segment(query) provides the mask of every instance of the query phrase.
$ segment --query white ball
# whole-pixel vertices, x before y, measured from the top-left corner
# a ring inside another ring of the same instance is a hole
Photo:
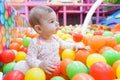
[[[17,62],[14,67],[14,70],[18,70],[24,73],[25,75],[26,73],[30,68],[27,64],[25,60],[23,60],[18,62]]]

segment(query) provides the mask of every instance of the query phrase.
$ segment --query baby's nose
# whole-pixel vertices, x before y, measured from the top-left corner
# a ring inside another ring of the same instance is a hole
[[[58,28],[59,24],[59,23],[60,22],[56,21],[56,25]]]

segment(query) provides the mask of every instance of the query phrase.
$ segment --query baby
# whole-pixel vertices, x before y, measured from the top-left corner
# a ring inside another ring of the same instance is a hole
[[[55,69],[56,67],[60,65],[60,63],[59,48],[67,49],[66,48],[74,49],[78,49],[80,48],[80,49],[85,47],[83,43],[79,42],[81,43],[75,43],[77,44],[73,43],[67,42],[59,38],[54,35],[58,30],[59,24],[56,20],[56,14],[53,9],[47,6],[38,6],[33,8],[32,8],[29,15],[29,22],[31,26],[39,35],[38,37],[32,39],[29,45],[28,49],[28,53],[26,59],[27,64],[32,68],[34,67],[38,67],[44,70],[47,74],[51,74]]]

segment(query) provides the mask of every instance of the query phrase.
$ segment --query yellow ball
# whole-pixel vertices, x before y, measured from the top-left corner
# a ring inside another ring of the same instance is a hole
[[[62,37],[62,39],[66,40],[71,38],[73,37],[69,34],[64,34]]]
[[[74,51],[71,49],[65,49],[62,53],[62,60],[66,59],[67,58],[71,59],[72,60],[76,59],[75,58],[75,51]]]
[[[46,78],[45,74],[43,70],[39,68],[31,68],[30,71],[29,69],[25,75],[25,80],[46,80]]]
[[[56,37],[57,35],[59,38],[63,38],[61,37],[65,34],[61,31],[59,31],[56,33]]]
[[[106,64],[106,60],[102,55],[94,53],[95,54],[92,54],[88,56],[86,61],[88,68],[92,67],[90,66],[97,62],[105,62]]]
[[[15,56],[15,60],[18,62],[19,61],[27,59],[26,58],[26,53],[21,51],[19,52],[17,52]]]
[[[119,78],[120,80],[120,66],[119,64],[116,70],[116,74],[117,78]]]

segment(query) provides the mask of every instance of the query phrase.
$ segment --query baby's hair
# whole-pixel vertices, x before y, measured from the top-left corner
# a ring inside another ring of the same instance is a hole
[[[33,27],[36,25],[40,25],[41,24],[40,21],[40,17],[41,19],[44,13],[43,12],[43,11],[47,13],[50,13],[54,11],[53,9],[47,6],[39,6],[32,8],[29,14],[29,22],[32,28]]]

